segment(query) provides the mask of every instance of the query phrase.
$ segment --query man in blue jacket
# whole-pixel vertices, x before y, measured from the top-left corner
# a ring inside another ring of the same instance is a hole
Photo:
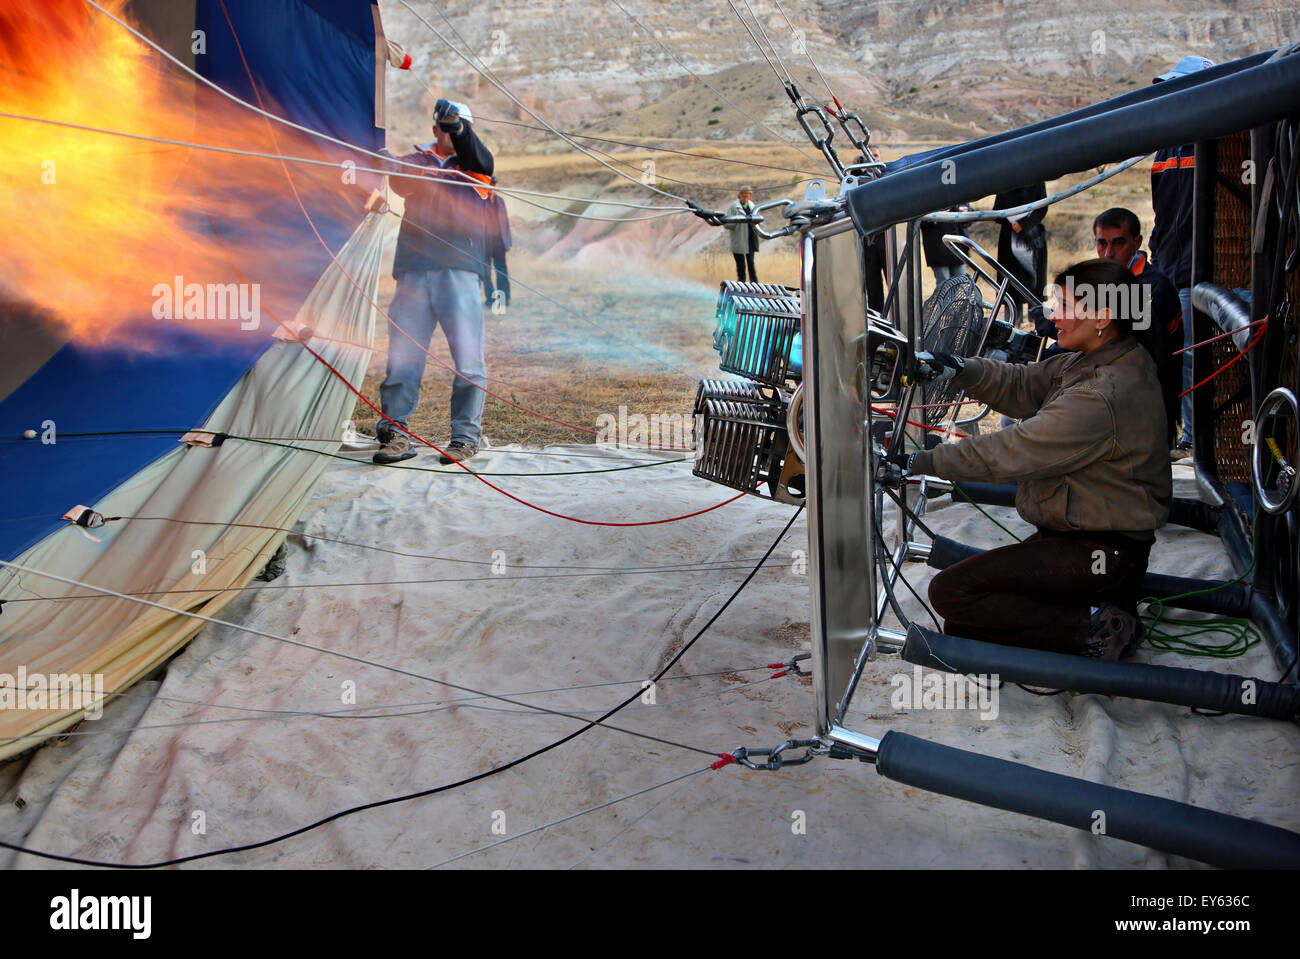
[[[468,107],[439,98],[433,114],[435,141],[397,159],[426,168],[421,178],[389,177],[392,190],[405,198],[405,211],[397,242],[393,270],[398,287],[389,309],[390,323],[387,375],[379,391],[383,413],[404,428],[398,431],[385,419],[376,425],[381,448],[372,459],[377,464],[391,464],[416,456],[410,439],[403,430],[416,407],[433,329],[441,323],[457,372],[451,394],[451,438],[441,458],[442,463],[460,462],[476,454],[482,441],[481,422],[485,398],[484,321],[479,281],[488,257],[485,228],[494,158],[474,133]],[[392,165],[392,172],[413,173],[411,166]]]

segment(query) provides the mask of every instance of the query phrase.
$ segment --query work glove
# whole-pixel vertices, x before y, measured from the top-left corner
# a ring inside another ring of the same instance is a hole
[[[953,378],[964,369],[965,362],[961,357],[942,352],[918,352],[915,357],[915,368],[914,375],[917,380],[923,382],[937,383]]]
[[[434,120],[439,128],[451,134],[460,133],[462,122],[457,107],[448,100],[439,98],[436,102],[434,110]]]
[[[901,486],[910,472],[915,452],[906,454],[888,452],[878,458],[875,473],[876,484],[892,488]]]
[[[1029,309],[1028,314],[1030,321],[1034,324],[1035,332],[1044,338],[1055,339],[1059,332],[1051,317],[1042,306],[1036,306]]]

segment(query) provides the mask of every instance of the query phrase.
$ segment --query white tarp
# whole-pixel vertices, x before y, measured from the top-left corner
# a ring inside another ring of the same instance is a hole
[[[226,607],[227,619],[268,633],[478,690],[501,694],[614,682],[523,698],[565,710],[603,710],[631,694],[701,627],[744,577],[745,569],[607,574],[596,568],[698,563],[752,566],[794,510],[750,497],[681,523],[625,528],[578,525],[531,511],[424,455],[413,463],[447,475],[332,460],[292,536],[287,574]],[[470,695],[430,681],[226,628],[204,628],[164,674],[32,756],[0,768],[0,837],[41,850],[118,862],[151,861],[264,840],[355,805],[453,782],[517,758],[578,728],[575,722],[492,700],[448,701]],[[461,859],[454,867],[1153,867],[1190,865],[1144,848],[889,783],[867,765],[823,759],[774,773],[726,766]],[[886,655],[867,667],[850,724],[873,736],[894,728],[944,743],[1296,829],[1300,827],[1300,731],[1293,724],[1236,716],[1207,718],[1170,706],[1070,693],[1043,699],[1011,687],[1001,691],[996,719],[958,711],[897,711],[890,705],[891,677],[912,667]],[[711,757],[601,728],[536,759],[458,790],[361,812],[285,842],[197,863],[201,866],[414,868],[430,866],[709,765]],[[811,734],[812,690],[806,680],[747,668],[788,659],[807,644],[808,581],[796,571],[807,532],[801,517],[763,571],[673,671],[648,706],[638,702],[610,722],[709,752],[767,746]],[[557,512],[614,523],[685,514],[728,498],[728,490],[691,477],[688,462],[636,470],[579,476],[491,477],[492,483]],[[547,472],[607,468],[671,456],[567,446],[546,453],[495,450],[470,461],[483,472]],[[1170,527],[1153,553],[1153,571],[1223,577],[1230,566],[1215,537]],[[934,508],[926,521],[940,533],[988,547],[1006,538],[968,506]],[[1142,654],[1147,661],[1227,669],[1272,680],[1278,673],[1262,646],[1226,663]],[[444,559],[417,558],[307,538],[306,533]],[[45,869],[47,861],[0,851],[0,864]],[[1179,467],[1177,492],[1193,496],[1189,470]],[[994,509],[1001,522],[1023,530],[1010,510]],[[919,590],[931,571],[909,569]]]

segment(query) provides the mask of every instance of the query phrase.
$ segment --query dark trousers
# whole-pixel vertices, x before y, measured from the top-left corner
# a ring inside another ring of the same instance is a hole
[[[1055,534],[1038,532],[1022,542],[988,551],[961,561],[935,575],[929,586],[929,597],[948,634],[1007,645],[1071,653],[1081,652],[1088,635],[1092,607],[1106,601],[1135,614],[1151,546],[1118,534]]]
[[[746,281],[746,266],[748,269],[748,280],[751,282],[758,282],[755,269],[755,256],[753,253],[745,254],[733,253],[738,275],[738,279],[741,283]]]
[[[884,278],[887,271],[884,238],[884,232],[876,234],[872,241],[864,245],[863,252],[865,275],[865,288],[868,307],[878,313],[883,310],[886,294]]]

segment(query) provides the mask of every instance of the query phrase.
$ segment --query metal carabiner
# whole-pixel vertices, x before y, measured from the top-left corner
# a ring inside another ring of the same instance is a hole
[[[810,140],[823,154],[832,168],[837,178],[842,180],[844,176],[844,167],[837,154],[832,144],[834,136],[834,128],[828,119],[824,110],[820,106],[798,106],[796,116],[799,123]],[[810,113],[816,115],[821,122],[825,135],[820,137],[815,134],[805,117]]]

